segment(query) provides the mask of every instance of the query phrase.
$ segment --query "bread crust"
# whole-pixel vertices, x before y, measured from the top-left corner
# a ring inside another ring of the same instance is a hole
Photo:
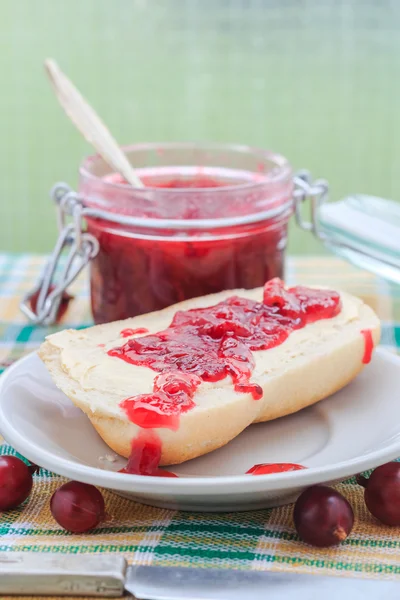
[[[263,387],[263,398],[258,401],[253,400],[250,394],[240,394],[231,389],[228,395],[226,389],[215,393],[215,401],[211,407],[199,405],[181,416],[179,430],[157,429],[162,442],[161,465],[178,464],[212,451],[226,444],[252,423],[267,421],[289,415],[315,403],[338,391],[354,379],[363,368],[364,340],[361,330],[370,328],[375,346],[380,339],[380,325],[377,317],[371,308],[357,300],[358,316],[326,339],[320,338],[314,344],[303,339],[302,346],[294,348],[285,342],[279,347],[266,351],[265,368],[255,381]],[[130,422],[124,414],[106,414],[94,401],[88,402],[96,395],[90,395],[70,376],[62,362],[62,350],[53,341],[57,335],[48,337],[38,352],[57,385],[72,401],[84,411],[103,440],[117,453],[125,457],[129,457],[132,440],[141,428]],[[119,323],[117,327],[146,327],[147,323],[156,322],[162,312],[172,315],[178,310],[213,304],[235,293],[240,294],[242,290],[212,295],[207,298],[190,300],[149,315],[145,315]],[[100,335],[106,334],[114,324],[108,324],[90,328]],[[279,364],[269,368],[268,356],[279,356]]]

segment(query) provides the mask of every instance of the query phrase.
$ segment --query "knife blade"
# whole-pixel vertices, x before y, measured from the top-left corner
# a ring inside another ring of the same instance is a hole
[[[0,553],[0,595],[32,595],[120,597],[127,591],[139,600],[242,600],[246,596],[252,600],[321,600],[336,600],[342,596],[354,600],[387,600],[398,600],[400,596],[400,580],[368,580],[356,578],[307,575],[296,573],[221,569],[145,566],[140,565],[129,567],[123,558],[115,555],[73,555],[18,553]]]
[[[242,600],[247,597],[251,600],[328,600],[337,600],[341,597],[353,600],[374,600],[378,597],[382,600],[400,600],[400,581],[369,580],[343,577],[320,576],[285,572],[252,571],[166,567],[136,566],[129,570],[125,589],[130,592],[139,600]]]

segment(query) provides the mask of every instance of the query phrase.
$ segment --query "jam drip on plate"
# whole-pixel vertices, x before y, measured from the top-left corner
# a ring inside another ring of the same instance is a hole
[[[307,468],[301,465],[290,463],[266,463],[262,464],[257,464],[247,471],[246,474],[257,475],[270,474],[302,470]]]
[[[372,333],[370,329],[365,329],[367,330],[362,330],[361,333],[364,337],[365,342],[363,359],[362,360],[363,364],[367,364],[371,361],[374,345],[372,335]]]
[[[159,464],[161,459],[161,455],[162,447],[160,438],[153,432],[145,432],[141,431],[137,437],[132,440],[131,447],[131,453],[126,466],[118,472],[129,474],[165,477],[178,477],[177,475],[169,471],[159,468]]]
[[[193,399],[196,390],[202,381],[215,383],[230,375],[236,392],[250,393],[256,401],[262,397],[262,388],[249,380],[256,365],[253,352],[273,348],[283,343],[292,332],[318,320],[332,318],[340,312],[340,296],[335,292],[327,290],[316,290],[300,287],[285,289],[282,280],[274,279],[265,284],[262,302],[234,296],[210,307],[177,312],[168,328],[157,333],[128,340],[123,346],[109,350],[108,354],[132,364],[149,368],[161,374],[155,378],[153,392],[126,399],[120,404],[132,422],[144,428],[165,427],[175,430],[179,427],[179,416],[195,406]]]

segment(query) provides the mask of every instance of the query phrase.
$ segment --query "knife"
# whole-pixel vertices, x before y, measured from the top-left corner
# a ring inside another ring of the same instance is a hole
[[[124,558],[113,555],[71,555],[32,553],[11,553],[0,553],[0,599],[4,595],[17,595],[88,596],[108,598],[122,597],[127,592],[139,600],[242,600],[246,598],[253,600],[336,600],[341,597],[355,600],[400,600],[400,580],[370,580],[335,576],[311,575],[295,573],[222,569],[146,566],[138,565],[129,567]]]

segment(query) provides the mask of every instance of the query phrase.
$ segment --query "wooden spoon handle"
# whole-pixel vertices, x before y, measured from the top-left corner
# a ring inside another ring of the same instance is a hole
[[[133,169],[126,156],[99,117],[72,83],[60,69],[55,61],[48,58],[45,62],[45,67],[58,99],[60,103],[67,115],[77,128],[111,168],[119,173],[133,186],[139,188],[145,187],[142,182]]]

